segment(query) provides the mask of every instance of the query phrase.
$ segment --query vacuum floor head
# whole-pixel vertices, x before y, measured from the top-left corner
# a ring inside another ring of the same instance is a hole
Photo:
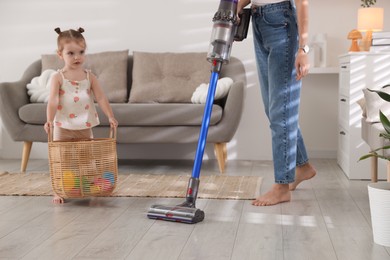
[[[152,205],[149,210],[147,214],[148,218],[153,219],[170,221],[186,223],[190,224],[194,224],[203,221],[204,217],[204,213],[201,209],[187,207],[177,206]]]

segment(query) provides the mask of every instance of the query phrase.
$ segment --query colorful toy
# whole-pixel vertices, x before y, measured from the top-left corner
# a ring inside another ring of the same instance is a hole
[[[112,186],[113,185],[115,184],[115,178],[113,173],[109,172],[104,172],[103,177],[105,179],[109,180]]]
[[[65,171],[63,175],[63,181],[64,189],[67,194],[72,197],[77,197],[81,195],[80,184],[80,178],[75,174],[71,171]]]
[[[80,178],[77,176],[75,176],[74,179],[74,188],[78,188],[79,190],[80,186]]]
[[[71,193],[74,188],[75,188],[76,184],[76,177],[74,173],[70,171],[65,171],[63,175],[63,184],[65,192],[70,193]],[[79,186],[79,179],[78,181],[78,188]]]
[[[88,180],[88,178],[86,176],[82,176],[82,187],[84,194],[86,194],[90,193],[90,187],[92,184],[92,182]]]
[[[107,192],[112,190],[113,186],[110,180],[105,178],[98,177],[93,181],[94,185],[98,186],[103,192]]]
[[[110,192],[114,189],[115,183],[115,175],[111,172],[105,172],[100,176],[96,176],[94,179],[93,176],[81,176],[81,178],[73,172],[68,170],[63,172],[63,184],[64,190],[69,197],[79,197],[83,194],[84,195],[90,195],[94,196],[104,194]]]
[[[74,188],[70,190],[69,195],[72,197],[77,197],[81,196],[81,190],[78,188]]]
[[[95,195],[100,193],[101,191],[100,187],[96,185],[91,185],[90,187],[90,191],[92,195]]]

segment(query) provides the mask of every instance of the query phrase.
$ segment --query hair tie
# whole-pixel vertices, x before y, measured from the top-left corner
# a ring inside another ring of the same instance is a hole
[[[59,35],[61,33],[61,29],[58,27],[53,30],[56,31]]]

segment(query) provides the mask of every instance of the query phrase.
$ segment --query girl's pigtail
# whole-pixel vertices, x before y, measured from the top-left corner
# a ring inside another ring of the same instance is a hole
[[[83,28],[79,27],[78,30],[78,32],[83,33],[85,30]]]
[[[61,33],[61,29],[58,27],[53,30],[57,32],[57,34],[59,34]]]

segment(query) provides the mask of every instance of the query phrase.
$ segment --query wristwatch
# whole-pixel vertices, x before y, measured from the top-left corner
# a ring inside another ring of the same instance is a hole
[[[307,45],[302,45],[304,46],[299,46],[299,49],[302,49],[305,54],[307,54],[310,50],[309,46]]]

